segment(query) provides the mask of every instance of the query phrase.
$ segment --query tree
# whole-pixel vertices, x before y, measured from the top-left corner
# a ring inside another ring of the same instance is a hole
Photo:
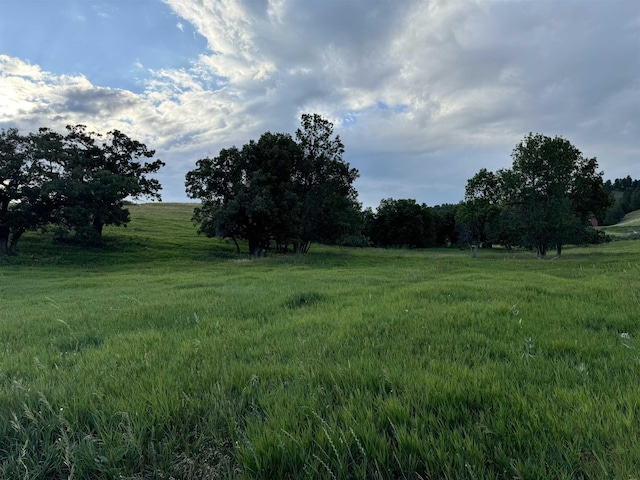
[[[459,240],[459,230],[456,223],[456,211],[459,205],[449,204],[444,204],[442,205],[438,205],[432,208],[435,223],[436,235],[435,243],[439,246],[449,246],[457,244]]]
[[[435,221],[431,209],[424,204],[418,204],[414,199],[403,199],[397,200],[389,198],[381,201],[376,211],[374,224],[375,226],[371,234],[373,243],[384,247],[403,246],[413,248],[425,248],[434,246],[436,238]]]
[[[331,124],[317,115],[302,115],[302,128],[296,133],[297,143],[288,134],[267,132],[256,142],[252,140],[241,148],[223,149],[217,157],[200,159],[196,163],[196,169],[187,173],[185,186],[188,196],[202,200],[201,205],[195,209],[193,219],[199,226],[199,232],[210,236],[231,237],[240,251],[237,239],[247,239],[250,255],[265,255],[271,241],[275,241],[278,251],[285,252],[292,246],[294,252],[306,253],[312,241],[334,242],[350,232],[360,232],[362,220],[352,183],[357,176],[357,171],[350,168],[341,158],[344,148],[338,137],[334,137]]]
[[[280,245],[286,245],[298,229],[297,197],[293,180],[301,160],[301,151],[289,134],[267,132],[261,136],[258,142],[252,141],[243,148],[243,154],[246,164],[245,176],[247,181],[244,189],[246,193],[238,205],[245,210],[246,238],[252,255],[256,256],[265,254],[272,239]]]
[[[640,209],[640,188],[638,187],[633,190],[633,191],[630,198],[629,207],[630,211],[634,211]]]
[[[464,238],[472,245],[472,258],[476,257],[477,251],[481,244],[489,244],[493,242],[489,236],[490,225],[501,213],[502,188],[499,176],[483,168],[472,178],[468,181],[465,191],[465,200],[456,211],[456,221],[460,225]]]
[[[187,195],[191,198],[197,198],[201,200],[201,206],[194,209],[193,221],[199,225],[198,233],[203,233],[209,237],[219,236],[233,239],[239,254],[240,248],[235,238],[245,238],[244,217],[240,199],[246,177],[241,153],[235,146],[228,149],[222,149],[219,155],[213,159],[207,158],[200,159],[196,163],[196,169],[186,173],[186,187]]]
[[[49,186],[56,168],[40,155],[42,144],[52,136],[41,132],[41,136],[33,135],[21,136],[16,128],[0,132],[0,254],[15,254],[19,240],[26,231],[38,229],[50,222],[54,206],[53,196],[50,191]]]
[[[599,219],[603,225],[612,225],[618,223],[629,212],[640,209],[640,180],[634,180],[629,176],[623,179],[607,180],[604,185],[606,191],[610,198],[610,206]]]
[[[549,248],[555,247],[559,256],[565,243],[582,243],[587,236],[588,217],[603,213],[609,205],[610,201],[602,179],[603,172],[597,173],[597,159],[585,159],[580,151],[567,140],[560,137],[551,138],[543,135],[530,133],[512,151],[513,164],[511,169],[498,171],[495,175],[483,169],[469,183],[467,189],[467,203],[472,200],[467,217],[477,220],[482,226],[487,214],[492,216],[488,226],[494,228],[493,236],[508,244],[515,243],[536,249],[538,256],[544,259]]]
[[[612,202],[603,182],[603,172],[597,172],[598,164],[596,158],[586,159],[579,155],[574,167],[568,193],[572,209],[582,224],[586,224],[593,215],[598,215],[602,214],[611,206]]]
[[[504,246],[509,252],[515,245],[521,245],[524,232],[524,227],[521,223],[516,210],[507,206],[502,205],[497,216],[493,218],[487,225],[486,230],[487,238],[489,238],[491,243]]]
[[[195,209],[193,220],[199,224],[199,232],[211,237],[216,236],[233,238],[239,253],[238,238],[248,240],[250,256],[260,256],[265,254],[272,239],[287,243],[297,229],[296,218],[297,198],[293,182],[302,153],[289,134],[274,134],[267,132],[261,136],[258,142],[252,140],[240,150],[235,147],[223,149],[217,157],[199,159],[196,164],[197,168],[186,174],[186,187],[189,197],[201,199],[201,205]]]
[[[62,139],[61,152],[57,160],[63,168],[53,186],[58,198],[58,206],[56,210],[56,222],[63,230],[72,231],[76,239],[85,242],[100,242],[104,225],[123,225],[129,222],[129,211],[125,207],[125,199],[130,198],[135,199],[144,198],[160,200],[160,183],[147,175],[157,172],[165,164],[160,160],[142,163],[140,159],[153,157],[156,153],[139,142],[116,130],[108,132],[106,140],[102,141],[100,134],[87,131],[85,125],[67,126],[68,134]]]
[[[603,225],[613,225],[617,223],[623,219],[625,215],[624,209],[621,201],[615,201],[614,205],[607,210],[604,216],[603,221]]]
[[[587,217],[592,214],[599,214],[609,206],[609,198],[604,189],[601,172],[597,173],[597,159],[585,159],[580,151],[567,140],[557,136],[552,138],[538,134],[530,134],[517,145],[512,154],[513,162],[508,189],[510,205],[516,208],[525,230],[526,242],[536,248],[539,257],[544,258],[550,246],[556,247],[558,255],[562,254],[562,244],[579,241],[587,226]]]
[[[16,246],[24,228],[16,226],[16,217],[15,206],[24,201],[24,190],[29,181],[29,167],[25,147],[25,137],[20,136],[17,129],[11,129],[7,131],[3,130],[0,133],[0,254],[15,253]]]
[[[302,152],[302,160],[295,179],[299,201],[300,215],[299,230],[294,247],[295,251],[307,252],[311,241],[321,241],[327,243],[334,243],[344,236],[358,233],[361,206],[357,201],[357,193],[353,185],[358,176],[358,171],[343,160],[344,147],[338,135],[334,135],[332,123],[317,114],[303,114],[301,118],[301,127],[296,132],[296,139]]]
[[[62,135],[47,128],[41,128],[38,132],[23,136],[15,129],[0,132],[0,253],[15,253],[18,241],[24,233],[54,223],[64,232],[73,231],[77,239],[85,241],[100,241],[103,225],[121,225],[129,222],[129,214],[124,205],[125,198],[159,198],[160,183],[146,176],[164,165],[160,160],[142,164],[139,158],[152,158],[155,153],[117,130],[110,132],[106,141],[101,141],[98,134],[86,131],[84,126],[67,127],[67,135]]]

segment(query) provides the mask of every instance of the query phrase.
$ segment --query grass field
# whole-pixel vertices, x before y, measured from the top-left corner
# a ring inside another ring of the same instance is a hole
[[[34,234],[25,237],[18,256],[0,260],[0,479],[404,478],[409,479],[628,479],[640,477],[640,241],[622,241],[589,248],[567,248],[559,260],[540,261],[533,252],[480,251],[476,260],[456,248],[415,251],[313,247],[307,256],[272,256],[254,261],[235,254],[234,244],[197,236],[190,220],[192,206],[175,204],[132,206],[132,223],[125,229],[107,229],[105,247],[85,250]]]

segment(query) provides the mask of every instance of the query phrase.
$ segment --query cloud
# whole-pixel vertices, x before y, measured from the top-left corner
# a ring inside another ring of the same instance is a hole
[[[117,128],[149,144],[168,163],[164,198],[184,199],[183,178],[198,157],[216,155],[221,148],[244,143],[267,130],[295,132],[301,112],[318,112],[333,121],[346,145],[345,158],[362,172],[357,184],[364,204],[376,206],[383,197],[412,198],[431,204],[461,200],[466,180],[483,167],[493,169],[509,166],[511,149],[530,131],[565,136],[588,156],[597,156],[608,175],[640,177],[638,138],[640,134],[640,56],[640,12],[634,1],[576,3],[572,2],[502,2],[406,0],[402,2],[364,0],[308,2],[301,0],[164,0],[180,20],[176,26],[182,31],[187,21],[207,41],[207,50],[189,60],[187,67],[147,69],[139,61],[134,73],[142,84],[140,93],[93,85],[82,75],[53,75],[23,60],[0,55],[0,125],[19,124],[26,128],[77,123],[89,124],[100,131]]]

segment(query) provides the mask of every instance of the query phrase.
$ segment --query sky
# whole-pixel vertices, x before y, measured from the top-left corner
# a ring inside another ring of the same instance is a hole
[[[511,151],[529,132],[565,137],[588,158],[596,157],[606,179],[625,177],[640,178],[640,0],[0,0],[0,128],[17,127],[26,134],[44,126],[63,132],[65,125],[83,124],[101,134],[116,129],[152,148],[167,165],[158,173],[163,201],[187,202],[183,180],[199,158],[215,157],[223,147],[240,146],[268,131],[295,134],[302,113],[318,113],[330,120],[345,145],[344,160],[361,172],[355,186],[364,207],[376,207],[383,198],[413,199],[431,206],[462,201],[467,180],[482,168],[493,170],[511,167]]]

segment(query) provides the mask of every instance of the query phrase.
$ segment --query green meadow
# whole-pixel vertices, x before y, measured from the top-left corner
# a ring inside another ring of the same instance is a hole
[[[148,204],[132,206],[129,227],[105,230],[105,246],[89,249],[52,242],[48,234],[31,234],[24,237],[17,257],[0,258],[0,479],[111,479],[316,478],[339,479],[640,479],[640,241],[626,240],[585,248],[567,248],[560,259],[542,261],[529,251],[481,250],[476,258],[458,249],[401,250],[357,249],[313,245],[307,255],[274,255],[254,260],[235,253],[234,243],[198,236],[190,220],[193,204]]]

